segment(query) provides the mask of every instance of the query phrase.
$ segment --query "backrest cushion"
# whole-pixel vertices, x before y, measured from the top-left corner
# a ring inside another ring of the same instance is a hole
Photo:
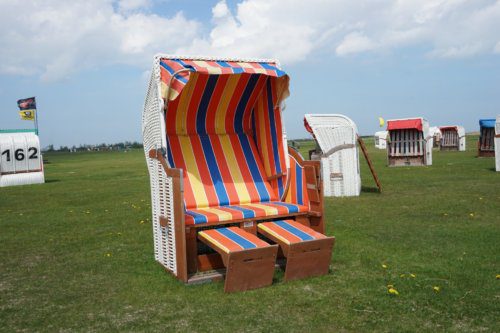
[[[268,182],[255,144],[250,136],[244,133],[237,133],[233,134],[204,134],[182,135],[167,135],[167,152],[169,164],[173,167],[184,169],[184,197],[186,209],[211,207],[215,206],[234,205],[257,202],[265,202],[279,200]]]

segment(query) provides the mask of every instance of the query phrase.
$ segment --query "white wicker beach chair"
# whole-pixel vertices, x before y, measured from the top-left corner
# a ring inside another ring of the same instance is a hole
[[[147,163],[150,175],[155,259],[169,272],[183,282],[189,283],[226,278],[225,291],[236,291],[260,287],[270,283],[274,266],[277,248],[256,241],[257,225],[263,221],[293,220],[317,232],[324,232],[322,187],[319,162],[303,160],[297,152],[288,149],[282,118],[282,102],[288,95],[288,77],[274,60],[244,59],[220,59],[204,57],[187,57],[156,55],[154,61],[143,113],[143,137]]]
[[[359,196],[361,188],[361,183],[359,161],[359,156],[357,146],[357,128],[354,122],[349,118],[343,115],[337,114],[305,114],[305,127],[311,132],[321,150],[320,154],[315,154],[320,158],[323,178],[324,196]]]
[[[34,184],[44,183],[43,159],[41,154],[39,137],[35,133],[27,132],[17,132],[7,133],[0,133],[0,187]]]

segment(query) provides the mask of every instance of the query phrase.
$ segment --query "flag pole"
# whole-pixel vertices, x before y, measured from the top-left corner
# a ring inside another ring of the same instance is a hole
[[[38,135],[39,135],[38,130],[38,109],[35,109],[35,134]]]

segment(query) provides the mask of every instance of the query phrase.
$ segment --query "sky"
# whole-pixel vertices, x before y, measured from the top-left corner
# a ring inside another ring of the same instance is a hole
[[[31,128],[32,122],[19,120],[16,100],[36,95],[42,146],[111,143],[123,141],[142,141],[141,115],[154,54],[276,58],[290,77],[290,96],[283,111],[288,138],[308,138],[303,126],[303,116],[307,113],[340,113],[353,119],[362,135],[370,135],[379,129],[378,116],[386,119],[422,116],[433,126],[454,124],[463,125],[468,132],[478,131],[478,118],[493,118],[500,114],[500,0],[289,0],[202,1],[186,0],[95,0],[77,1],[55,0],[0,0],[0,129]]]

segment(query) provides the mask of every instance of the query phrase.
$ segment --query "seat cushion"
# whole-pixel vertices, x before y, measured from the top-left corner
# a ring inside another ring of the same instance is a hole
[[[237,227],[228,227],[226,228],[220,228],[201,231],[198,233],[198,237],[202,238],[215,247],[227,253],[245,250],[270,246],[270,245],[256,236]]]
[[[264,231],[264,234],[269,234],[286,244],[290,244],[327,238],[326,236],[322,234],[317,232],[310,228],[292,220],[282,220],[278,221],[258,223],[258,231]]]
[[[225,221],[238,220],[251,218],[268,217],[298,213],[308,212],[309,210],[307,206],[281,202],[265,202],[263,203],[253,203],[238,205],[223,206],[194,209],[187,209],[185,216],[185,224],[188,225],[210,223]]]

